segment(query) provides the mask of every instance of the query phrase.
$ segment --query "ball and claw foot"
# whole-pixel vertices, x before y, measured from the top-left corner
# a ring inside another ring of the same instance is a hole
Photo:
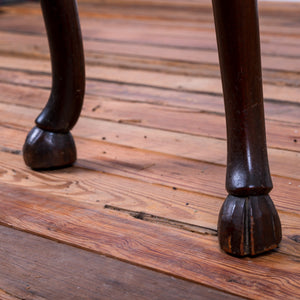
[[[224,202],[219,215],[218,232],[220,247],[227,253],[237,256],[254,256],[278,247],[282,237],[280,220],[274,205],[271,199],[268,195],[264,195],[244,197],[240,197],[229,195]]]
[[[57,168],[64,167],[71,165],[76,161],[76,149],[74,141],[72,136],[70,132],[66,133],[58,133],[46,131],[38,127],[34,127],[29,133],[26,139],[25,143],[23,147],[23,157],[26,165],[36,170]]]

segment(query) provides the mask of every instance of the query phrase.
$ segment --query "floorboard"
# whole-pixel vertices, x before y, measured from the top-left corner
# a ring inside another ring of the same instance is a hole
[[[300,3],[259,2],[266,120],[269,158],[274,188],[271,194],[280,216],[283,230],[283,240],[279,248],[265,255],[241,259],[228,256],[219,249],[217,238],[217,223],[218,213],[226,194],[224,185],[226,166],[226,139],[224,109],[211,4],[209,0],[78,0],[85,48],[87,83],[85,102],[81,118],[73,131],[78,150],[78,161],[70,168],[52,171],[35,172],[25,166],[22,157],[22,147],[27,133],[34,125],[34,120],[48,99],[51,85],[51,70],[47,41],[39,4],[32,3],[0,7],[0,229],[0,299],[237,299],[241,297],[252,299],[300,299],[300,218],[299,203],[300,181],[300,18]]]
[[[9,228],[0,226],[0,249],[1,271],[0,284],[5,291],[6,299],[105,299],[206,299],[240,299],[242,298],[220,292],[214,289],[180,279],[137,266],[60,243]]]
[[[0,217],[2,223],[65,243],[112,257],[116,258],[178,277],[183,278],[209,286],[213,280],[214,288],[243,296],[248,296],[250,286],[253,297],[259,297],[263,290],[265,298],[284,297],[298,297],[299,283],[298,264],[299,258],[294,256],[276,252],[255,259],[247,258],[243,259],[230,257],[218,249],[217,240],[215,236],[208,234],[196,235],[191,232],[150,222],[125,214],[121,211],[110,210],[90,204],[74,201],[64,197],[47,196],[40,192],[35,192],[6,185],[1,187]]]

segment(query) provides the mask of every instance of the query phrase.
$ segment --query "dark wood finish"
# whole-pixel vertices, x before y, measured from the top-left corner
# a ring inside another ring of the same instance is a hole
[[[72,137],[69,131],[73,128],[79,117],[82,106],[85,87],[85,73],[83,47],[77,9],[77,5],[75,0],[59,0],[55,1],[49,0],[42,0],[41,4],[49,42],[51,56],[52,70],[52,88],[49,100],[45,108],[35,121],[37,125],[28,135],[23,150],[25,163],[33,169],[44,169],[56,167],[60,167],[72,164],[76,159],[76,148]]]
[[[255,255],[277,247],[281,240],[281,227],[280,220],[272,201],[268,194],[273,187],[269,170],[265,132],[260,49],[257,1],[253,0],[242,1],[238,0],[225,1],[221,0],[213,0],[216,29],[225,104],[228,144],[226,187],[229,194],[220,212],[218,227],[219,240],[221,248],[232,254],[241,256],[248,255]]]
[[[268,195],[272,188],[272,184],[268,163],[265,133],[259,34],[257,4],[256,0],[239,1],[233,0],[224,5],[224,1],[214,0],[213,3],[224,95],[227,126],[228,144],[226,187],[229,194],[220,212],[218,225],[219,239],[221,248],[234,255],[242,256],[247,255],[256,255],[277,247],[281,239],[281,225],[278,215],[271,199]],[[72,164],[76,159],[76,150],[74,141],[69,131],[76,123],[81,111],[84,91],[84,65],[83,50],[77,10],[75,1],[54,1],[41,1],[47,31],[51,54],[53,81],[51,96],[45,108],[36,121],[37,125],[28,135],[23,150],[25,163],[34,169],[41,169],[66,166]]]
[[[226,194],[224,186],[226,158],[225,122],[211,5],[209,0],[192,1],[195,9],[188,9],[185,5],[189,0],[158,0],[154,1],[138,0],[115,0],[106,2],[102,0],[80,0],[79,4],[82,27],[85,39],[86,63],[88,78],[86,99],[81,120],[72,132],[76,139],[79,159],[72,168],[39,172],[34,172],[23,164],[21,153],[25,135],[31,128],[33,120],[42,108],[51,88],[51,71],[46,37],[39,6],[35,4],[1,7],[0,30],[0,116],[0,162],[1,200],[0,219],[2,223],[85,249],[121,260],[192,281],[219,290],[237,294],[252,299],[299,299],[299,227],[299,158],[299,77],[298,73],[300,62],[298,53],[300,37],[300,4],[262,2],[260,6],[266,112],[269,156],[274,187],[271,196],[279,211],[283,230],[283,240],[279,248],[266,255],[237,259],[220,251],[216,234],[218,213]],[[17,299],[7,293],[0,288],[0,299]],[[20,281],[14,280],[7,292],[20,287]],[[104,205],[115,207],[120,210],[104,209]],[[158,221],[164,220],[167,224],[155,223],[155,215]],[[6,261],[15,253],[7,253]],[[184,230],[172,225],[185,226]]]

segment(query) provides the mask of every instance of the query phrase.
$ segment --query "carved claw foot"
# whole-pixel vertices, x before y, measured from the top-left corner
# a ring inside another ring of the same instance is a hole
[[[34,169],[44,169],[64,167],[73,164],[76,160],[76,149],[74,141],[71,133],[57,133],[46,131],[35,126],[29,133],[26,139],[25,143],[23,147],[23,157],[26,165]]]
[[[270,250],[278,247],[282,237],[280,220],[274,205],[270,197],[266,195],[243,197],[237,197],[229,194],[222,207],[219,216],[218,229],[218,233],[220,245],[224,251],[237,256],[253,256]]]

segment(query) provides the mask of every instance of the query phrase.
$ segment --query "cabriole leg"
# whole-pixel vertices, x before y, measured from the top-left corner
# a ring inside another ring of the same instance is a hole
[[[74,141],[70,131],[78,120],[82,108],[85,86],[85,72],[83,48],[76,1],[74,0],[41,0],[41,5],[45,22],[50,49],[52,68],[52,89],[48,102],[43,110],[36,120],[36,127],[33,128],[28,135],[23,148],[23,152],[25,163],[33,169],[43,169],[61,167],[72,164],[76,159],[76,149]]]
[[[229,195],[222,206],[219,217],[218,230],[219,240],[221,248],[227,252],[237,256],[254,255],[270,250],[278,246],[281,240],[281,224],[276,210],[271,199],[268,195],[272,188],[272,183],[268,163],[265,130],[262,83],[257,3],[257,0],[213,0],[213,4],[223,88],[226,115],[228,148],[226,186]]]

